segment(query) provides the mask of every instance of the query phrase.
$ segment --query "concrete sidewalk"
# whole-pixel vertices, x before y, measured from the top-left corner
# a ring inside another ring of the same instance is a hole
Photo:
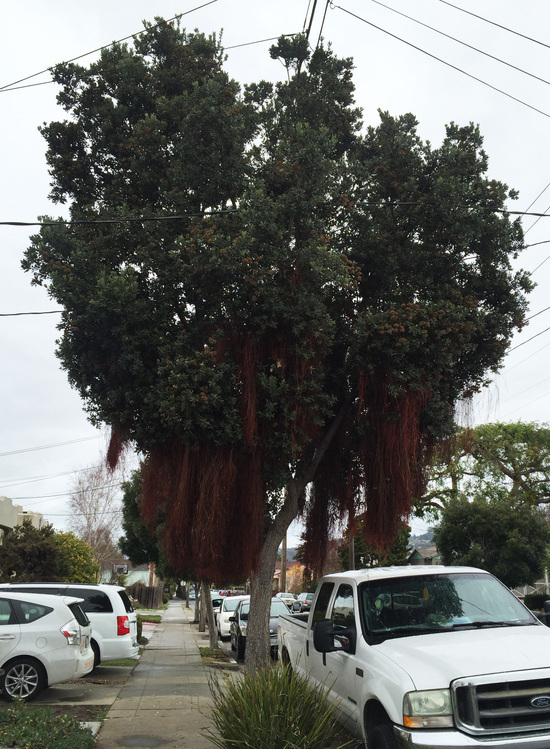
[[[200,633],[190,623],[192,616],[191,610],[183,607],[181,600],[172,600],[162,615],[162,620],[155,628],[139,662],[114,701],[96,739],[97,749],[119,749],[123,747],[160,747],[166,749],[190,747],[194,749],[213,749],[214,745],[203,734],[212,725],[209,717],[212,700],[208,683],[207,670],[202,664],[199,647],[208,647],[208,633]]]

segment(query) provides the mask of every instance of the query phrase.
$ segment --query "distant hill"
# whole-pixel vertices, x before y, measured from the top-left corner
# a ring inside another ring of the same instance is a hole
[[[419,549],[424,549],[429,548],[433,546],[433,529],[429,529],[424,533],[416,535],[411,535],[409,539],[409,547]]]

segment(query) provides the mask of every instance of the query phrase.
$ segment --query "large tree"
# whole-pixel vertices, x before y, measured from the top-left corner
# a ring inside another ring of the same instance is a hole
[[[550,526],[544,514],[531,504],[514,498],[498,499],[478,496],[471,500],[463,496],[452,499],[446,506],[439,524],[435,529],[434,539],[444,564],[473,566],[488,570],[510,587],[533,583],[540,578],[543,570],[546,550],[550,541]]]
[[[24,265],[64,308],[58,354],[69,378],[87,404],[92,420],[112,426],[112,460],[120,445],[131,440],[145,457],[141,479],[141,512],[148,522],[165,517],[165,553],[174,569],[194,569],[200,579],[253,575],[251,616],[247,637],[247,665],[268,659],[267,616],[276,551],[291,520],[305,513],[311,558],[323,554],[330,520],[349,512],[352,525],[356,504],[367,501],[366,531],[374,541],[388,542],[422,488],[422,466],[432,443],[451,430],[454,402],[481,387],[499,364],[512,333],[523,321],[528,279],[511,271],[510,257],[522,249],[521,229],[505,214],[506,186],[486,178],[487,161],[478,128],[450,126],[442,146],[435,150],[418,139],[414,117],[381,115],[381,125],[360,135],[360,115],[353,101],[352,63],[319,46],[311,55],[304,38],[283,39],[270,52],[284,62],[290,75],[285,83],[250,85],[243,94],[222,70],[222,51],[217,40],[161,23],[148,27],[132,48],[116,44],[88,69],[69,63],[54,69],[67,119],[44,127],[55,200],[69,203],[72,225],[44,225],[27,252]]]
[[[417,504],[417,514],[433,514],[436,518],[451,499],[462,496],[472,499],[480,497],[496,500],[502,499],[517,500],[533,505],[550,504],[550,427],[546,424],[520,422],[483,424],[474,428],[462,429],[450,438],[441,442],[428,471],[429,480],[426,491]]]

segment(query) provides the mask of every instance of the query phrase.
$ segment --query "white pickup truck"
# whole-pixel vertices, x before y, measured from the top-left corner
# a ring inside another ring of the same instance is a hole
[[[325,576],[319,584],[309,614],[281,615],[278,626],[279,660],[327,687],[338,702],[342,722],[370,749],[400,749],[405,746],[426,749],[461,749],[475,747],[486,749],[550,749],[550,631],[501,583],[487,572],[473,568],[429,565],[364,569]]]

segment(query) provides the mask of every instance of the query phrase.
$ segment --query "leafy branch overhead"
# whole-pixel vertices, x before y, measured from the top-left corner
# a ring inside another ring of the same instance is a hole
[[[521,229],[504,212],[509,188],[488,177],[481,136],[475,125],[450,125],[438,149],[420,140],[414,115],[395,117],[380,112],[380,126],[365,129],[355,104],[351,59],[339,59],[328,49],[308,50],[304,39],[281,39],[271,52],[295,73],[285,83],[258,82],[243,89],[223,71],[223,52],[218,39],[163,23],[147,27],[133,47],[115,44],[88,68],[65,63],[54,70],[66,119],[43,126],[54,201],[68,204],[72,219],[122,219],[118,224],[46,226],[33,238],[22,266],[64,307],[58,351],[61,364],[85,402],[92,421],[111,425],[115,443],[133,442],[144,456],[140,509],[151,524],[163,517],[166,558],[173,569],[194,570],[197,577],[244,576],[257,567],[264,537],[272,530],[279,539],[299,510],[307,517],[310,554],[322,554],[329,521],[348,512],[352,521],[357,503],[366,497],[366,534],[386,543],[423,489],[425,461],[433,445],[453,430],[454,404],[481,388],[498,368],[513,332],[523,324],[529,280],[509,262],[523,249]],[[158,215],[178,220],[124,222]],[[305,499],[304,488],[312,480],[315,488]]]

